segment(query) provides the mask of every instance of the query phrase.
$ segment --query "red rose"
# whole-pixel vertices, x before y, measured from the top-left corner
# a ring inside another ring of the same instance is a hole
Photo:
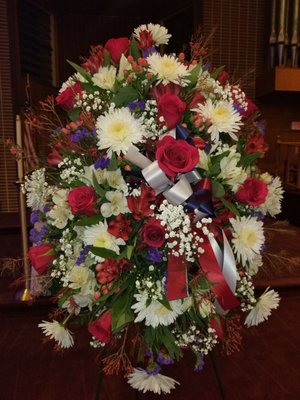
[[[167,93],[159,97],[157,105],[158,107],[158,117],[163,116],[166,124],[169,129],[173,129],[181,120],[184,112],[186,108],[186,104],[176,95]]]
[[[82,92],[82,87],[80,83],[75,83],[72,87],[68,87],[61,93],[56,97],[56,103],[64,108],[68,111],[73,108],[75,101],[75,95]]]
[[[247,138],[247,142],[245,148],[245,152],[246,154],[250,154],[254,153],[261,152],[263,153],[267,151],[268,147],[264,140],[264,136],[259,133],[256,132],[252,134]],[[264,155],[260,156],[263,157],[263,156]]]
[[[165,242],[165,236],[166,232],[164,227],[161,224],[160,220],[156,219],[157,218],[151,217],[143,227],[142,230],[142,234],[143,240],[147,245],[151,247],[158,248],[162,246]]]
[[[80,186],[82,187],[77,187],[71,190],[68,195],[68,202],[70,206],[71,210],[73,214],[83,214],[87,216],[93,216],[97,211],[95,203],[97,198],[92,187],[84,186]]]
[[[166,136],[158,142],[158,148],[156,153],[156,157],[159,166],[165,173],[171,177],[175,177],[177,173],[190,172],[195,166],[199,160],[199,154],[197,149],[183,140],[177,140],[170,136]]]
[[[242,185],[236,193],[235,196],[238,201],[242,203],[248,204],[254,206],[258,206],[265,202],[266,197],[268,193],[267,185],[263,181],[256,178],[248,178]]]
[[[42,245],[29,247],[28,256],[30,260],[32,265],[40,276],[42,274],[47,270],[49,264],[56,258],[56,255],[52,254],[46,255],[52,250],[53,250],[52,246],[51,246],[47,244]]]
[[[120,62],[121,55],[126,53],[128,50],[130,44],[130,40],[127,38],[123,37],[117,39],[113,38],[109,39],[106,43],[104,47],[104,48],[110,52],[111,57],[113,61],[117,64]]]
[[[110,342],[112,335],[112,312],[111,310],[103,312],[98,319],[92,322],[88,325],[88,330],[92,336],[93,336],[103,343],[106,343]]]

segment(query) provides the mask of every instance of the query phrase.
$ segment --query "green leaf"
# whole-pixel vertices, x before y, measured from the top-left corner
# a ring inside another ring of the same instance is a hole
[[[194,87],[196,85],[199,75],[199,74],[201,67],[201,63],[198,63],[192,70],[190,75],[187,78],[188,81],[189,79],[189,83],[187,87],[190,88]]]
[[[221,72],[223,71],[224,67],[225,66],[222,66],[218,68],[212,73],[211,72],[211,77],[214,79],[216,79]]]
[[[258,152],[256,153],[248,154],[242,157],[241,156],[241,161],[240,161],[244,169],[245,169],[257,159],[263,154],[262,152]]]
[[[240,216],[239,212],[236,207],[235,207],[233,203],[230,202],[223,197],[220,197],[221,200],[225,206],[227,208],[235,214],[235,215]]]
[[[139,94],[136,89],[130,86],[124,86],[126,87],[121,87],[119,91],[115,94],[111,100],[111,102],[115,103],[117,108],[123,105],[126,105],[131,102],[135,101],[139,99]]]
[[[68,115],[71,121],[78,121],[80,117],[80,115],[81,109],[77,107],[78,108],[74,108],[68,111]]]
[[[225,190],[222,184],[215,180],[212,180],[212,195],[215,197],[223,197],[225,194]]]
[[[109,171],[114,171],[118,169],[118,162],[116,156],[114,152],[112,152],[111,158],[109,163],[106,169]]]
[[[172,309],[169,302],[166,298],[165,295],[162,299],[158,299],[159,302],[165,307],[169,310],[173,310]]]
[[[118,255],[113,251],[105,248],[99,247],[93,247],[89,250],[95,255],[106,259],[110,258],[115,259],[119,258],[118,257]]]
[[[130,48],[130,55],[137,61],[140,56],[141,58],[141,53],[139,49],[138,44],[135,38],[133,38],[131,39]]]
[[[217,163],[209,167],[209,176],[215,176],[219,175],[220,171],[221,173],[220,165],[221,164]]]
[[[98,182],[94,172],[94,170],[92,174],[93,186],[95,191],[99,196],[104,197],[105,197],[106,191],[102,188],[101,187]]]
[[[67,61],[81,76],[88,81],[91,82],[91,78],[90,74],[86,71],[80,66],[75,63],[70,61],[71,60],[67,60]]]
[[[102,64],[106,67],[108,67],[111,63],[111,56],[109,51],[108,50],[104,52],[104,64]]]
[[[113,332],[117,331],[121,329],[134,319],[134,313],[131,308],[131,305],[133,297],[134,285],[132,285],[128,290],[123,292],[112,304],[112,330]]]
[[[84,217],[80,219],[73,224],[76,226],[88,226],[95,225],[104,218],[102,216],[101,214],[97,214],[89,217]]]

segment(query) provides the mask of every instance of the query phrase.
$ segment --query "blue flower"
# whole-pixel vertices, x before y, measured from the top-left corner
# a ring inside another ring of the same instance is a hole
[[[88,135],[88,131],[85,127],[83,130],[79,130],[79,129],[72,134],[70,138],[72,142],[78,142],[82,139],[86,137]]]
[[[160,263],[162,261],[163,257],[163,252],[158,250],[155,248],[150,248],[148,249],[147,258],[148,260],[153,262]]]
[[[95,169],[99,169],[104,170],[106,168],[110,161],[110,158],[102,157],[100,158],[98,158],[94,164]]]

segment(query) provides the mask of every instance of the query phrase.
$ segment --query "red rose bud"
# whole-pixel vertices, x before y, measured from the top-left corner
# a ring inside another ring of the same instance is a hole
[[[268,189],[267,185],[263,181],[256,178],[248,178],[242,185],[236,193],[235,196],[238,201],[252,206],[258,206],[264,203],[268,193]]]
[[[130,44],[130,40],[127,38],[123,37],[121,38],[116,38],[118,39],[113,38],[109,39],[106,43],[104,47],[104,48],[110,52],[111,58],[117,65],[120,61],[121,55],[127,53]]]
[[[229,77],[228,73],[227,72],[223,70],[224,71],[221,71],[219,75],[216,77],[218,78],[216,78],[223,87],[228,83]]]
[[[56,254],[46,254],[53,250],[52,246],[47,244],[42,245],[29,247],[28,256],[30,260],[32,265],[35,269],[39,275],[43,274],[47,269],[50,263],[56,258]]]
[[[112,335],[112,311],[111,310],[107,311],[106,311],[100,315],[98,319],[92,322],[88,325],[88,329],[89,333],[101,342],[106,343],[110,342]]]
[[[94,215],[97,211],[95,201],[96,203],[97,198],[92,187],[84,186],[80,186],[82,187],[77,187],[71,190],[68,195],[68,202],[70,206],[71,210],[73,214],[82,214],[88,216]]]
[[[62,93],[60,93],[56,98],[56,103],[67,110],[68,111],[73,108],[75,102],[75,98],[76,94],[81,93],[83,89],[80,83],[76,83],[71,87],[66,88]]]
[[[52,149],[48,155],[47,158],[47,163],[50,165],[57,165],[62,162],[63,159],[62,158],[58,151],[57,152],[56,148],[52,148]]]
[[[169,129],[173,129],[181,120],[184,112],[186,108],[186,104],[176,95],[167,93],[158,98],[158,117],[163,117],[166,125]]]
[[[165,236],[166,232],[164,227],[161,224],[160,220],[157,219],[153,217],[151,217],[143,227],[142,230],[142,236],[144,243],[148,245],[150,247],[158,248],[162,246],[165,242]]]
[[[166,136],[158,142],[158,148],[156,153],[156,157],[159,166],[165,173],[171,177],[175,177],[179,173],[189,172],[195,167],[199,160],[199,153],[196,147],[189,144],[183,140],[177,140],[170,136]]]

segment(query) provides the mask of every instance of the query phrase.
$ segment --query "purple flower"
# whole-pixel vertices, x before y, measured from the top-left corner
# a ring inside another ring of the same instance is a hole
[[[152,53],[158,53],[157,48],[156,50],[155,46],[151,46],[153,47],[150,47],[147,49],[143,51],[143,57],[146,58]]]
[[[160,372],[161,368],[158,364],[154,362],[154,363],[149,364],[147,368],[146,369],[147,374],[150,375],[156,375]]]
[[[166,365],[174,364],[175,360],[171,358],[169,354],[161,353],[159,353],[156,359],[157,362],[161,364]]]
[[[163,256],[163,252],[158,250],[159,249],[154,248],[150,248],[148,249],[147,258],[148,260],[153,262],[160,263],[162,260]]]
[[[34,224],[39,221],[39,217],[40,211],[38,210],[34,210],[31,212],[30,219],[31,224]]]
[[[100,158],[98,158],[94,164],[95,169],[99,169],[104,170],[106,168],[110,161],[110,158],[102,157]]]
[[[145,101],[143,100],[139,100],[141,101],[133,102],[129,103],[128,106],[131,112],[132,111],[136,111],[143,110],[145,107]]]
[[[199,372],[203,370],[205,362],[204,359],[204,355],[202,353],[198,353],[197,355],[196,353],[197,360],[196,358],[196,363],[194,369],[195,372]]]
[[[152,357],[153,355],[153,353],[151,349],[146,349],[145,351],[145,355],[148,357]]]
[[[71,136],[70,138],[72,142],[78,142],[82,139],[86,137],[88,134],[88,132],[86,128],[82,129],[84,130],[79,130],[79,129],[74,132]]]
[[[87,255],[87,254],[89,250],[92,246],[90,245],[85,246],[82,250],[81,250],[79,255],[76,261],[76,265],[79,265],[83,263],[86,255]]]
[[[31,242],[36,244],[42,241],[43,237],[45,234],[47,230],[46,226],[43,226],[39,232],[37,229],[33,228],[30,231],[29,239]]]

